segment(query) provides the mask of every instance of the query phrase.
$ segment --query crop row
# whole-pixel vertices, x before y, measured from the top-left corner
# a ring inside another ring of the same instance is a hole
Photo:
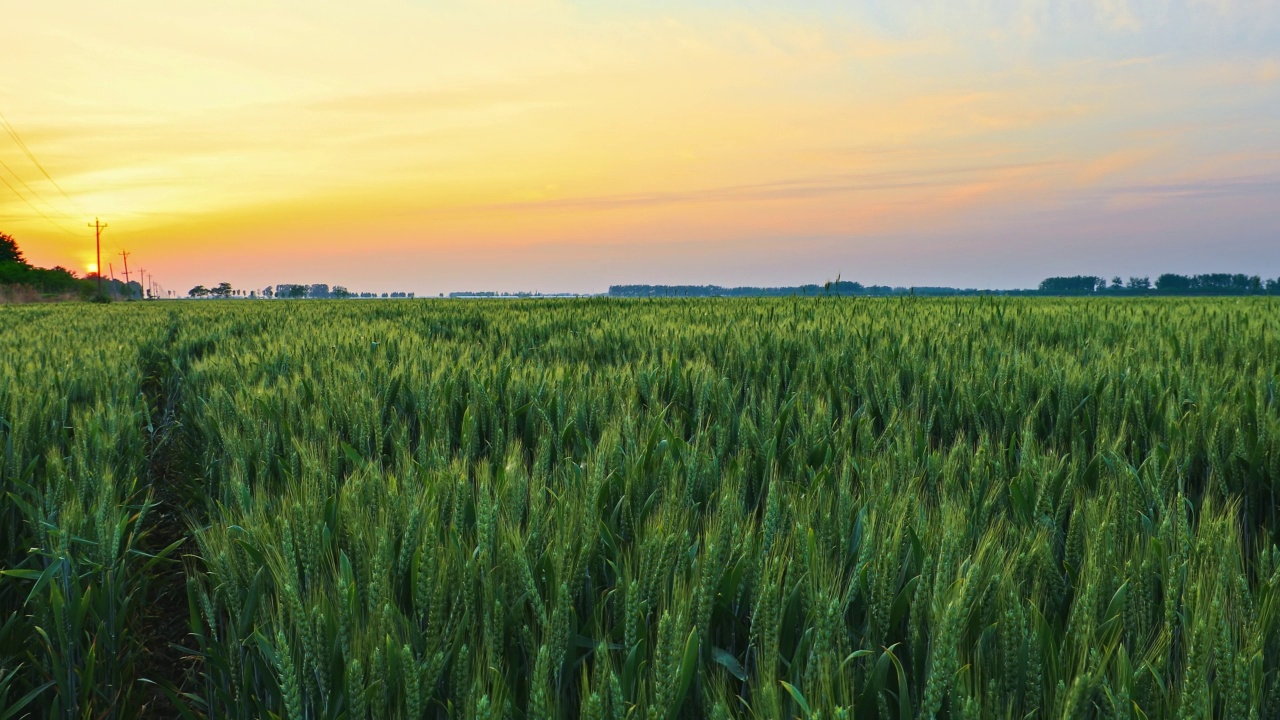
[[[0,652],[0,709],[28,694],[61,717],[145,715],[158,709],[217,718],[746,718],[1273,717],[1280,714],[1280,562],[1275,492],[1280,476],[1280,319],[1271,300],[822,300],[202,304],[84,311],[21,308],[0,315],[0,440],[5,443]],[[185,589],[180,632],[149,609],[178,583]],[[182,646],[185,672],[159,666],[157,644]],[[177,516],[184,546],[168,542]]]

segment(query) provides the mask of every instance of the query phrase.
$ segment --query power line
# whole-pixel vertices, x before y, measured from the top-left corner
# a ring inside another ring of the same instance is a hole
[[[80,212],[87,215],[87,211],[66,193],[34,155],[6,117],[0,111],[0,122],[10,137],[44,176],[71,205]],[[103,275],[101,265],[101,231],[107,226],[95,218],[95,222],[90,226],[95,228],[96,255],[95,272],[97,279],[99,297],[102,297],[102,285]],[[9,188],[42,217],[51,224],[73,237],[77,235],[58,224],[18,191],[12,184],[0,177]],[[0,161],[3,166],[35,197],[53,210],[52,205],[6,164]],[[72,219],[65,213],[61,213],[65,217]]]
[[[27,156],[63,196],[74,205],[78,206],[49,175],[44,168],[34,156],[16,131],[4,116],[0,112],[0,124],[4,125],[7,133]],[[7,180],[0,175],[0,180],[20,199],[42,218],[63,232],[74,237],[79,236],[61,225],[38,207]],[[69,220],[74,220],[68,214],[59,211],[33,188],[15,171],[0,159],[0,165],[12,175],[31,195],[56,212]]]
[[[77,234],[72,232],[59,224],[42,211],[23,195],[10,183],[2,176],[0,176],[0,182],[2,182],[20,199],[29,206],[39,215],[55,227],[67,234],[73,237],[80,237]]]
[[[95,266],[95,272],[97,276],[98,286],[98,293],[101,298],[102,295],[102,287],[101,258],[101,248],[100,243],[101,231],[108,226],[102,223],[95,217],[95,222],[88,226],[95,228],[96,236],[97,260]]]
[[[83,214],[88,214],[76,201],[69,196],[51,176],[30,150],[27,145],[18,134],[16,130],[3,114],[4,113],[0,112],[0,121],[4,126],[7,132],[10,136],[19,146],[31,161],[67,201]]]
[[[0,166],[6,170],[33,196],[46,206],[63,217],[74,222],[76,219],[59,210],[26,182],[23,178],[6,163],[0,159]]]

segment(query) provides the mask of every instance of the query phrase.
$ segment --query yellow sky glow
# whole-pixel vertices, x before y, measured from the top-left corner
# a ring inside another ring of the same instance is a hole
[[[22,69],[0,76],[0,109],[71,199],[64,198],[0,135],[0,156],[33,190],[29,199],[70,233],[61,231],[0,185],[0,228],[17,235],[33,262],[85,267],[85,216],[105,219],[104,264],[124,247],[174,289],[227,279],[246,287],[299,280],[344,283],[356,289],[542,289],[599,290],[612,281],[734,281],[757,281],[772,267],[779,284],[861,266],[903,276],[914,255],[947,246],[946,234],[1008,228],[1011,244],[1034,235],[1036,212],[1068,217],[1074,204],[1110,192],[1098,212],[1168,202],[1159,185],[1264,177],[1280,169],[1274,131],[1247,148],[1218,139],[1238,117],[1188,114],[1187,83],[1236,105],[1273,109],[1280,65],[1274,57],[1205,58],[1082,51],[1066,57],[1048,47],[1054,32],[1045,19],[1011,11],[1002,22],[952,30],[922,19],[894,28],[828,7],[793,13],[696,5],[603,11],[551,0],[461,3],[442,9],[426,2],[220,4],[200,7],[134,0],[108,6],[88,2],[20,5],[5,11],[14,36],[5,54]],[[1109,3],[1090,18],[1107,32],[1132,36],[1147,27],[1139,5]],[[735,247],[737,260],[713,261]]]

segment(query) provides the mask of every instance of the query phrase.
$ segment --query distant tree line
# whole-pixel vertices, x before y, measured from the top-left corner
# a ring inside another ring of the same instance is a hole
[[[1077,276],[1048,278],[1041,283],[1038,290],[1040,294],[1066,295],[1091,295],[1095,294],[1116,295],[1229,295],[1280,294],[1280,278],[1265,280],[1256,275],[1220,273],[1189,275],[1166,273],[1157,277],[1154,283],[1147,277],[1129,277],[1126,281],[1116,275],[1110,282],[1099,276]]]
[[[815,296],[882,296],[913,295],[941,296],[978,295],[986,291],[972,288],[931,287],[895,287],[880,285],[865,286],[857,282],[839,280],[834,282],[779,287],[755,287],[751,286],[725,287],[714,285],[614,285],[609,287],[607,295],[611,297],[767,297]]]
[[[755,287],[751,286],[725,287],[714,285],[614,285],[609,287],[608,295],[612,297],[758,297],[829,294],[834,295],[851,295],[878,294],[881,288],[868,288],[856,282],[838,280],[822,285],[814,284],[790,287]]]
[[[338,285],[332,286],[322,283],[308,285],[300,284],[279,284],[273,288],[264,289],[265,296],[286,299],[301,299],[305,298],[318,299],[347,299],[357,296],[343,286]]]
[[[562,293],[544,294],[536,291],[532,292],[526,291],[509,292],[505,291],[457,291],[449,293],[448,297],[452,299],[512,298],[528,299],[533,298],[570,298],[583,297],[578,293]]]
[[[396,292],[379,294],[370,292],[355,293],[340,285],[330,286],[326,284],[280,284],[263,288],[247,290],[233,288],[229,282],[223,282],[211,288],[199,284],[188,292],[190,298],[231,299],[236,298],[259,299],[340,299],[363,298],[413,298],[415,293]]]
[[[1047,277],[1036,289],[1008,290],[986,290],[937,286],[923,287],[893,287],[876,285],[866,286],[856,282],[842,281],[784,287],[724,287],[713,285],[613,285],[608,288],[609,297],[725,297],[830,296],[967,296],[984,294],[1024,296],[1051,295],[1105,295],[1128,296],[1155,295],[1227,295],[1280,294],[1280,278],[1265,280],[1258,276],[1225,273],[1186,275],[1168,273],[1158,276],[1153,283],[1149,277],[1113,277],[1110,281],[1098,276]]]
[[[0,232],[0,285],[12,289],[25,289],[32,298],[67,296],[88,298],[97,294],[98,280],[96,273],[82,278],[72,271],[60,266],[48,269],[36,267],[28,263],[13,236]],[[142,298],[144,289],[139,282],[124,283],[116,280],[103,278],[102,285],[104,294],[118,298]]]

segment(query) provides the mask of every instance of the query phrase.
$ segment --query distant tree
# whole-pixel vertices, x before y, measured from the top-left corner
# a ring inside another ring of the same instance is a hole
[[[330,297],[330,292],[328,284],[318,283],[310,286],[307,296],[311,298],[326,298]]]
[[[346,287],[335,285],[330,293],[331,297],[339,299],[346,299],[352,297],[353,295]]]
[[[1111,290],[1120,290],[1124,288],[1124,284],[1120,276],[1114,276],[1111,281]]]
[[[189,297],[198,298],[208,297],[210,294],[210,290],[202,285],[198,285],[189,290]]]
[[[75,274],[61,267],[50,269],[37,268],[15,261],[0,262],[0,285],[24,285],[37,290],[42,293],[54,295],[86,294],[94,292],[94,284],[81,281]]]
[[[1105,287],[1105,280],[1096,276],[1071,276],[1069,277],[1056,277],[1048,278],[1041,282],[1039,289],[1042,293],[1059,294],[1091,294],[1097,289]]]
[[[29,284],[31,272],[29,268],[19,263],[10,261],[11,262],[0,263],[0,285],[6,285]]]
[[[1155,286],[1158,291],[1165,292],[1187,292],[1193,289],[1192,278],[1182,275],[1166,273],[1159,276],[1156,281]]]
[[[1251,287],[1250,278],[1243,274],[1213,273],[1211,274],[1203,274],[1192,277],[1192,290],[1208,294],[1242,294],[1248,292]]]
[[[1127,288],[1132,291],[1146,291],[1151,289],[1151,280],[1147,277],[1130,277],[1128,281]]]
[[[232,296],[234,292],[230,282],[223,282],[209,292],[213,297],[222,298],[228,298]]]
[[[287,297],[295,299],[298,299],[306,297],[307,291],[307,287],[302,285],[294,285],[289,287]]]
[[[273,289],[269,286],[262,289],[262,297],[269,299],[273,297]]]
[[[10,235],[0,232],[0,263],[10,262],[25,266],[27,264],[23,255],[17,244],[16,240]]]

